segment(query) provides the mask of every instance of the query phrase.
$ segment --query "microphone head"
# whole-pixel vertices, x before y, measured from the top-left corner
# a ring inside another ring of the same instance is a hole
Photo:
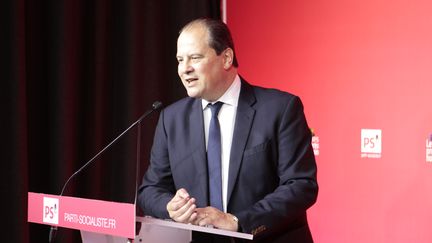
[[[152,109],[155,110],[156,110],[162,107],[162,102],[159,101],[155,101],[152,105]]]

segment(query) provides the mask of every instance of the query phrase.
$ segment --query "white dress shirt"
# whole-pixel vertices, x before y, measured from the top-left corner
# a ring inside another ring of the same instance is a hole
[[[218,119],[220,124],[221,136],[221,149],[222,191],[222,199],[224,212],[228,211],[227,210],[227,198],[228,180],[229,170],[230,154],[232,142],[235,120],[240,92],[241,84],[238,74],[235,79],[231,85],[227,90],[217,101],[213,102],[214,103],[218,101],[223,102],[223,104],[218,114]],[[207,106],[209,102],[203,99],[202,102],[203,113],[205,130],[205,135],[206,147],[207,149],[208,140],[209,126],[211,118],[211,110]]]

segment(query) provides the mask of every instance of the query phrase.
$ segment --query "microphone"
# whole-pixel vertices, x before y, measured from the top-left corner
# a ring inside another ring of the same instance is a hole
[[[138,124],[145,118],[153,112],[161,108],[162,107],[162,103],[160,101],[156,101],[152,104],[152,108],[144,113],[141,117],[132,124],[120,134],[101,150],[93,157],[82,166],[69,177],[63,186],[61,192],[58,196],[62,196],[66,187],[71,179],[73,178],[81,172],[91,164],[95,159],[116,142],[126,133],[132,128],[136,126]],[[57,227],[55,226],[51,226],[49,234],[49,242],[51,243],[54,238],[55,238]]]

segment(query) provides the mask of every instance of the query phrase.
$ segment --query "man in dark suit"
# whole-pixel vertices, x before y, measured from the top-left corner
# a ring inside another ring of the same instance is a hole
[[[254,242],[285,242],[302,243],[313,242],[307,221],[306,210],[315,203],[317,196],[316,165],[311,145],[311,134],[306,121],[300,99],[292,94],[272,89],[266,89],[250,85],[238,75],[233,42],[227,26],[222,21],[207,19],[198,19],[188,24],[181,30],[177,44],[178,73],[186,89],[189,96],[167,107],[161,112],[155,135],[150,164],[139,190],[138,201],[145,214],[161,218],[170,218],[178,222],[190,223],[198,225],[212,225],[217,228],[254,234]],[[233,242],[234,239],[203,234],[193,234],[193,242]],[[218,162],[216,168],[213,163],[215,156]],[[213,106],[218,106],[218,112],[213,110]]]

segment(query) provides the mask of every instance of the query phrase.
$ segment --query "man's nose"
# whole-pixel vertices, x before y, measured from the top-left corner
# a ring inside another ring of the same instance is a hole
[[[193,68],[189,61],[186,61],[182,63],[181,70],[185,73],[189,73],[193,71]]]
[[[188,73],[189,73],[193,72],[194,68],[193,70],[193,66],[190,65],[189,64],[186,68],[185,72]]]

